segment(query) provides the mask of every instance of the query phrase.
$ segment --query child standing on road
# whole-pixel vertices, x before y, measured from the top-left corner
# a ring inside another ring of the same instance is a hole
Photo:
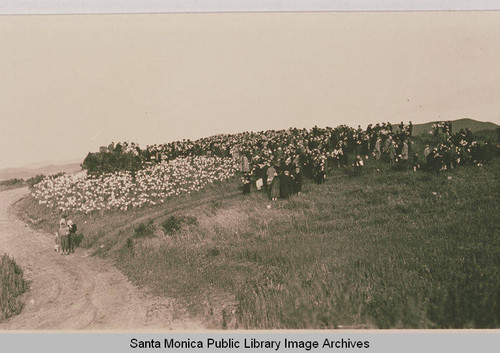
[[[62,218],[59,223],[59,227],[58,234],[60,238],[61,244],[61,255],[64,255],[69,254],[68,249],[69,251],[68,244],[69,246],[68,241],[69,231],[68,227],[64,218]]]
[[[54,250],[57,252],[61,251],[60,250],[61,243],[61,239],[57,231],[55,234],[55,243]]]

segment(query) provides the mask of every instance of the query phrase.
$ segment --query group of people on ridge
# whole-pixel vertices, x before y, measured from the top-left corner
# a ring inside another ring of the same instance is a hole
[[[336,128],[321,128],[315,127],[310,130],[291,129],[270,133],[269,131],[261,133],[248,141],[235,145],[231,150],[232,157],[238,159],[243,185],[243,193],[247,195],[253,182],[257,190],[263,189],[267,191],[271,200],[282,198],[287,199],[290,195],[301,192],[303,176],[310,178],[317,184],[321,184],[325,181],[328,171],[334,167],[354,167],[354,173],[359,174],[363,168],[364,162],[369,156],[390,161],[391,165],[400,164],[407,164],[410,154],[412,125],[401,124],[393,129],[391,123],[371,125],[364,131],[360,126],[356,129],[345,126],[340,126]],[[349,163],[348,155],[354,155],[354,159]]]
[[[246,155],[241,155],[241,169],[243,185],[243,194],[250,194],[250,186],[252,182],[252,178],[255,178],[255,185],[257,190],[263,190],[267,192],[271,200],[276,200],[279,198],[287,199],[294,194],[300,195],[302,188],[302,170],[298,157],[293,162],[290,158],[278,160],[269,165],[266,164],[262,165],[256,164],[250,171],[250,165]],[[320,179],[322,183],[324,178]]]

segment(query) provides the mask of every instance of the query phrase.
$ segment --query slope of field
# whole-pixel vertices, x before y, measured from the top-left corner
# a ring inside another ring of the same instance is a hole
[[[484,130],[493,130],[499,127],[499,125],[489,122],[483,122],[468,118],[452,120],[452,124],[453,134],[461,129],[469,128],[473,132]],[[437,122],[436,121],[423,124],[415,124],[413,127],[413,136],[417,136],[423,134],[428,134],[432,127],[432,125]]]
[[[151,288],[157,295],[178,298],[195,314],[220,327],[239,328],[324,328],[347,327],[410,328],[484,328],[500,326],[500,182],[500,160],[483,167],[461,167],[438,175],[412,171],[394,172],[381,161],[369,160],[361,176],[354,176],[343,169],[335,169],[324,185],[305,183],[303,195],[272,203],[265,194],[253,191],[250,196],[241,195],[237,180],[212,186],[200,192],[170,199],[162,205],[124,212],[108,211],[90,216],[72,214],[84,236],[84,245],[99,255],[111,259],[134,283]],[[21,216],[38,227],[53,231],[60,215],[49,211],[28,197],[17,205]]]

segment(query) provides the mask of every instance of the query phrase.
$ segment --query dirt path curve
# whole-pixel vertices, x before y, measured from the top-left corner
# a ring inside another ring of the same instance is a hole
[[[28,193],[27,188],[0,192],[0,253],[7,253],[22,267],[26,278],[31,281],[30,291],[23,296],[26,306],[20,314],[0,323],[0,330],[34,330],[38,329],[49,330],[100,330],[104,329],[131,330],[202,329],[202,324],[191,320],[173,299],[154,297],[131,284],[126,277],[110,263],[100,258],[89,256],[84,249],[77,249],[73,255],[63,256],[54,251],[53,235],[31,229],[13,214],[11,205]]]

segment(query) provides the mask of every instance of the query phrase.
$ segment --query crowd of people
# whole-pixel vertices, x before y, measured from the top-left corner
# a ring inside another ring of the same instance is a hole
[[[250,159],[250,163],[265,163],[274,164],[278,159],[294,158],[298,155],[302,158],[302,162],[317,173],[327,161],[336,163],[342,166],[348,163],[347,154],[356,151],[361,155],[367,156],[372,153],[378,137],[384,145],[389,136],[394,143],[395,151],[401,151],[404,141],[411,136],[412,124],[407,125],[401,124],[395,128],[389,123],[370,125],[364,131],[360,126],[356,129],[343,125],[333,128],[328,127],[322,128],[315,127],[309,130],[305,129],[290,128],[285,130],[271,130],[256,132],[246,132],[234,134],[221,134],[192,141],[188,139],[161,144],[148,145],[142,150],[137,144],[125,142],[116,144],[112,143],[105,149],[109,153],[127,153],[137,156],[143,164],[148,165],[173,160],[180,157],[205,156],[230,157],[237,159],[244,153]]]
[[[405,125],[402,121],[398,126],[393,127],[391,123],[371,124],[364,131],[359,125],[357,129],[343,125],[333,128],[320,128],[316,126],[309,130],[305,129],[290,128],[285,130],[271,130],[255,132],[245,132],[234,134],[221,134],[192,141],[188,139],[162,144],[150,145],[143,149],[135,144],[126,143],[111,144],[106,150],[110,153],[128,153],[140,159],[147,168],[179,159],[201,156],[208,157],[231,158],[238,163],[242,175],[243,193],[249,193],[251,184],[259,190],[263,189],[268,191],[271,199],[286,198],[301,191],[303,176],[307,176],[319,184],[324,182],[328,169],[353,165],[357,171],[361,170],[365,159],[372,155],[378,159],[383,158],[388,160],[392,165],[405,163],[409,160],[412,124]],[[350,154],[354,160],[349,161]],[[109,159],[102,158],[103,162]]]
[[[439,121],[441,122],[437,122],[433,123],[432,128],[429,132],[431,135],[438,136],[441,134],[450,135],[452,134],[452,125],[451,121]]]
[[[138,170],[122,170],[111,173],[80,175],[65,175],[54,178],[46,178],[34,186],[33,195],[41,204],[64,211],[78,211],[88,213],[96,210],[115,209],[126,210],[132,207],[162,203],[169,197],[200,190],[207,184],[228,179],[240,172],[244,194],[249,194],[252,186],[259,190],[267,190],[270,200],[285,199],[302,191],[303,177],[307,177],[319,184],[323,183],[330,170],[336,167],[353,169],[355,174],[360,174],[368,158],[385,161],[394,168],[441,170],[476,160],[478,145],[469,129],[462,130],[451,136],[452,127],[450,122],[436,123],[430,133],[435,136],[441,134],[445,137],[434,146],[427,146],[423,152],[425,160],[421,160],[418,151],[414,151],[412,136],[412,123],[406,124],[402,122],[394,127],[391,123],[371,124],[365,129],[345,126],[305,129],[290,128],[285,130],[271,130],[256,132],[244,132],[230,135],[222,134],[196,140],[186,140],[150,145],[143,149],[135,144],[122,143],[109,145],[106,153],[129,153],[140,159],[142,167]]]
[[[280,198],[286,199],[293,194],[301,192],[303,176],[311,178],[318,184],[323,183],[329,170],[335,167],[348,167],[353,166],[355,173],[359,174],[364,165],[364,160],[372,156],[378,159],[383,158],[388,160],[392,165],[408,163],[411,142],[412,126],[411,121],[409,125],[402,123],[395,128],[389,123],[370,125],[364,131],[360,126],[356,129],[343,125],[336,128],[321,128],[315,127],[310,130],[291,129],[278,131],[268,131],[250,135],[245,139],[240,139],[238,144],[234,145],[232,150],[233,156],[240,160],[240,172],[242,173],[243,193],[249,193],[251,182],[255,182],[255,186],[257,190],[263,189],[268,191],[271,201]],[[349,157],[354,158],[350,164]]]
[[[426,145],[423,153],[426,161],[426,166],[428,170],[436,171],[453,169],[459,165],[469,164],[482,165],[491,158],[489,152],[488,145],[479,142],[475,140],[472,132],[469,128],[462,129],[454,134],[452,134],[452,127],[451,122],[444,122],[439,124],[434,124],[430,134],[434,136],[439,137],[439,141],[436,146]]]

